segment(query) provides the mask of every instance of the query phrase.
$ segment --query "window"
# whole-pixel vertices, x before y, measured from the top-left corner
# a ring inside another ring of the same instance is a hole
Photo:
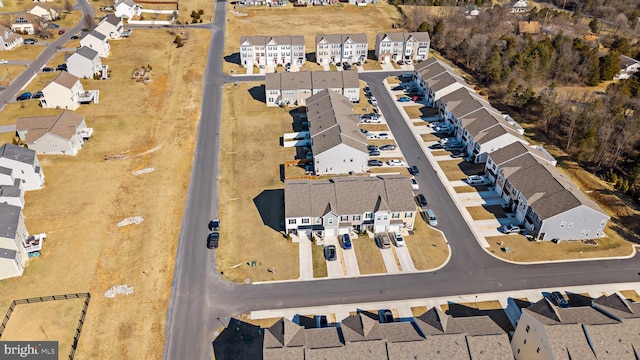
[[[525,329],[526,332],[528,333],[530,331],[530,327],[528,324]]]
[[[350,218],[346,215],[342,215],[340,218],[340,221],[345,222],[343,221],[348,221],[349,219],[347,218]]]
[[[409,218],[413,216],[413,213],[411,212],[406,212],[405,214],[405,218]]]
[[[333,225],[334,223],[334,219],[332,218],[328,218],[328,225]]]
[[[400,217],[400,213],[396,212],[395,211],[392,215],[392,219],[393,218],[395,219]]]
[[[310,223],[310,219],[308,218],[303,218],[302,220],[302,224],[308,224]]]
[[[573,224],[573,222],[569,222],[568,227],[568,228],[572,228]]]
[[[565,223],[564,221],[560,223],[560,228],[564,228],[566,225],[566,221]]]
[[[383,220],[385,220],[385,221],[389,219],[388,216],[389,215],[385,213],[383,216]]]
[[[354,221],[358,221],[361,220],[361,215],[354,215],[353,218]]]
[[[369,212],[368,212],[364,214],[365,218],[365,220],[372,220],[374,217],[373,213]]]
[[[290,224],[295,225],[296,223],[296,219],[289,219],[288,222]]]
[[[315,219],[315,223],[317,224],[321,224],[322,219],[319,217]]]
[[[607,220],[606,219],[601,221],[601,225],[599,226],[604,227],[606,224]]]

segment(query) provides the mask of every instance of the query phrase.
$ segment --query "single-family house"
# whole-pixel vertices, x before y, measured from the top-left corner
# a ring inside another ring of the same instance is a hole
[[[28,259],[28,254],[25,248],[25,244],[28,237],[28,233],[24,221],[21,207],[4,203],[0,203],[0,280],[22,275]]]
[[[406,62],[421,61],[427,59],[430,46],[430,38],[428,32],[414,32],[410,33],[404,32],[393,32],[391,33],[381,33],[376,35],[375,54],[376,58],[382,63],[387,63],[391,61],[397,62],[402,61]]]
[[[121,39],[124,29],[122,17],[119,17],[114,14],[107,14],[98,24],[94,30],[106,36],[110,39]]]
[[[495,165],[495,191],[507,202],[510,209],[515,213],[515,217],[536,240],[551,240],[555,241],[588,239],[602,237],[604,229],[610,217],[592,200],[585,195],[574,183],[558,170],[546,159],[529,152],[506,161],[501,160],[508,157],[503,154],[514,152],[514,146],[500,149],[487,155],[491,160],[491,166]]]
[[[528,11],[528,7],[527,2],[526,0],[514,0],[510,3],[512,4],[507,5],[509,8],[509,12],[512,13],[524,13]]]
[[[414,78],[417,85],[429,105],[434,104],[435,100],[440,98],[462,87],[466,87],[470,89],[462,77],[455,72],[451,67],[435,58],[430,58],[418,63],[414,67]]]
[[[93,128],[87,128],[84,116],[72,112],[65,110],[56,115],[18,118],[16,124],[16,131],[21,142],[31,149],[35,150],[37,154],[47,154],[70,155],[75,156],[87,140],[89,140],[93,132]]]
[[[636,359],[637,345],[640,341],[640,304],[628,301],[617,294],[607,295],[592,300],[591,306],[573,306],[565,308],[557,306],[545,298],[523,309],[511,341],[511,345],[515,359]]]
[[[621,64],[621,68],[619,73],[614,76],[614,79],[628,79],[640,69],[640,61],[624,55],[620,55]]]
[[[367,230],[373,232],[398,231],[404,229],[413,230],[417,208],[409,179],[399,175],[373,177],[361,176],[340,177],[327,180],[298,180],[286,181],[284,193],[285,203],[285,225],[287,232],[308,233],[313,232],[322,236],[334,236]]]
[[[92,102],[99,103],[99,90],[84,90],[79,78],[64,71],[59,74],[48,84],[42,90],[43,96],[40,100],[40,103],[43,108],[56,108],[74,110],[78,108],[80,104],[88,103]]]
[[[41,18],[46,21],[52,21],[60,19],[60,15],[59,11],[52,7],[48,5],[44,4],[38,4],[28,11],[28,13]]]
[[[23,44],[23,38],[21,34],[16,34],[13,30],[2,25],[0,25],[0,50],[12,50],[19,46]]]
[[[93,78],[95,74],[100,74],[103,70],[103,65],[97,51],[85,46],[81,47],[74,53],[66,56],[65,62],[67,66],[68,73],[79,78]]]
[[[362,33],[360,34],[322,34],[316,35],[316,62],[319,64],[340,64],[345,62],[350,63],[363,62],[367,59],[368,47],[368,42],[366,34]]]
[[[129,19],[141,16],[142,6],[136,3],[132,0],[119,0],[115,2],[114,11],[114,15],[118,17]]]
[[[36,190],[41,189],[46,181],[35,151],[21,146],[6,143],[0,147],[0,167],[5,167],[13,170],[13,176],[20,179],[23,187],[25,191]]]
[[[84,46],[88,47],[97,51],[100,57],[108,57],[110,50],[110,45],[107,36],[95,30],[93,30],[83,36],[80,40],[80,47]]]
[[[4,203],[22,208],[24,208],[25,201],[24,198],[24,188],[23,190],[21,179],[15,178],[12,184],[0,184],[0,203]],[[0,167],[0,170],[12,172],[12,170],[7,168]]]
[[[14,18],[11,23],[11,27],[12,31],[17,32],[23,34],[29,34],[31,35],[36,33],[36,29],[37,30],[45,29],[46,21],[40,17],[25,13]]]
[[[304,36],[291,35],[293,36],[245,36],[240,38],[240,49],[241,65],[246,68],[256,66],[274,65],[272,66],[291,64],[303,65],[306,60]]]
[[[355,102],[360,101],[359,81],[358,76],[356,71],[342,71],[324,72],[320,71],[312,72],[303,71],[301,72],[292,72],[270,73],[265,74],[265,83],[266,105],[271,106],[294,105],[301,106],[305,105],[309,97],[325,89],[330,89],[338,93],[347,97],[350,101]]]
[[[344,96],[330,90],[324,90],[312,96],[307,100],[307,117],[309,124],[309,133],[311,140],[311,151],[313,155],[313,162],[316,175],[363,173],[367,171],[368,158],[367,139],[358,126],[359,118],[353,111],[353,104]]]

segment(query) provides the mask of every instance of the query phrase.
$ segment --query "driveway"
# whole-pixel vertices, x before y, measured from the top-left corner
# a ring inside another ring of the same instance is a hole
[[[296,243],[297,241],[299,248],[299,271],[300,273],[299,280],[313,280],[313,271],[312,248],[313,245],[311,240],[305,235],[300,236],[296,236],[292,235],[292,242]]]
[[[393,251],[390,247],[386,249],[380,249],[380,250],[387,273],[392,274],[401,272],[396,261]]]
[[[343,260],[342,259],[340,246],[337,237],[333,236],[328,236],[330,237],[325,237],[325,246],[333,245],[336,246],[337,254],[337,259],[334,261],[326,261],[328,278],[341,278],[345,277],[345,276],[342,264]]]
[[[342,248],[340,252],[344,262],[344,266],[346,270],[346,277],[355,277],[360,276],[360,273],[357,260],[354,249],[350,249],[346,250]],[[356,246],[355,245],[352,241],[352,246]]]
[[[405,245],[401,247],[395,247],[394,250],[403,272],[416,272],[417,270],[414,265],[408,249]]]

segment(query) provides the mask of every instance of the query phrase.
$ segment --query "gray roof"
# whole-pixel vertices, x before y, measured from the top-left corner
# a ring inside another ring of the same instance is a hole
[[[478,336],[467,336],[467,343],[472,360],[505,360],[514,359],[514,357],[510,344],[509,338],[505,332],[501,334]]]
[[[75,52],[77,54],[88,59],[92,60],[98,57],[98,52],[86,46],[83,46]]]
[[[444,313],[439,307],[434,307],[415,319],[422,332],[427,337],[431,335],[452,334],[465,334],[469,336],[498,335],[505,333],[490,317],[486,316],[453,317]]]
[[[345,342],[380,340],[385,338],[385,334],[383,333],[381,325],[378,320],[373,318],[361,312],[356,315],[352,315],[346,318],[341,321],[341,328]]]
[[[562,308],[556,306],[547,299],[543,298],[529,307],[522,310],[527,312],[541,323],[545,325],[576,324],[594,325],[611,324],[619,323],[618,321],[610,317],[590,306]]]
[[[264,348],[296,347],[304,346],[305,341],[304,328],[285,318],[281,318],[279,321],[264,331]]]
[[[240,44],[247,42],[252,45],[259,45],[264,46],[269,43],[276,45],[304,45],[304,36],[300,35],[281,35],[279,36],[242,36],[240,39]]]
[[[122,21],[122,18],[117,16],[114,14],[111,13],[101,20],[110,24],[116,26]]]
[[[103,34],[95,30],[93,30],[85,35],[82,39],[88,38],[88,37],[92,36],[102,41],[106,39],[106,35]]]
[[[15,239],[18,226],[20,218],[21,211],[20,207],[15,206],[5,203],[0,203],[0,237],[10,239]]]
[[[434,57],[430,57],[422,61],[413,66],[415,71],[419,72],[428,67],[432,65],[437,63],[441,63],[439,60]]]
[[[461,124],[467,132],[475,138],[478,135],[483,131],[498,124],[508,124],[500,114],[484,107],[460,118]]]
[[[358,124],[359,121],[358,116],[353,113],[353,106],[348,98],[330,90],[324,90],[307,98],[307,115],[309,122],[309,128],[311,139],[312,153],[316,156],[341,144],[344,144],[367,154],[367,141],[366,137],[360,130]]]
[[[556,326],[546,326],[545,328],[553,356],[553,359],[571,360],[575,359],[586,360],[595,360],[596,358],[586,338],[582,325],[578,324],[566,324],[568,325]]]
[[[337,327],[326,327],[324,328],[313,328],[304,330],[305,340],[305,347],[309,349],[327,348],[334,347],[341,347],[343,344],[340,339]]]
[[[386,338],[387,342],[395,343],[400,342],[406,342],[421,341],[425,339],[421,334],[417,326],[414,322],[408,322],[404,321],[402,322],[382,323],[380,325],[384,333],[384,337]]]
[[[336,71],[318,71],[312,73],[312,77],[311,77],[313,89],[320,89],[341,88],[343,87],[342,72]]]
[[[0,258],[11,259],[15,259],[16,255],[16,250],[13,250],[4,248],[0,248]]]
[[[591,347],[593,351],[598,359],[622,359],[637,360],[636,354],[640,351],[640,319],[634,318],[625,320],[621,323],[616,324],[598,325],[585,325],[584,327],[589,337]]]
[[[0,166],[0,174],[7,175],[11,176],[13,171],[11,168],[7,168],[7,167]]]
[[[317,71],[315,72],[304,71],[300,72],[293,72],[271,73],[265,74],[265,91],[277,89],[278,90],[287,90],[310,89],[322,90],[332,88],[359,88],[359,79],[356,71]]]
[[[317,44],[324,39],[331,44],[341,44],[346,42],[350,40],[356,43],[366,43],[368,42],[366,34],[362,33],[357,34],[320,34],[316,35],[316,44]]]
[[[30,149],[12,144],[6,143],[0,147],[0,158],[5,158],[13,160],[31,165],[35,164],[36,160],[36,154],[35,150]]]
[[[392,176],[379,176],[375,177],[355,176],[313,181],[298,180],[285,182],[285,217],[320,217],[331,211],[337,214],[361,214],[384,208],[394,212],[402,212],[415,211],[416,207],[410,183],[406,177],[394,175]]]
[[[378,360],[376,359],[387,360],[387,354],[385,342],[381,340],[374,340],[372,341],[352,342],[340,347],[309,349],[305,349],[305,357],[298,360]]]
[[[312,85],[311,72],[288,72],[284,73],[280,73],[280,80],[281,90],[285,90],[312,89]]]
[[[14,184],[10,185],[0,185],[0,197],[20,197],[22,194],[21,183],[21,179],[17,178],[14,180]]]
[[[598,298],[593,300],[594,304],[601,307],[606,311],[619,318],[624,319],[636,318],[640,318],[640,303],[632,303],[622,297],[619,294],[615,293],[607,296],[604,295]]]
[[[262,360],[296,360],[305,359],[305,351],[304,347],[283,347],[281,348],[263,348]]]
[[[131,7],[132,7],[137,4],[132,0],[118,0],[115,5],[116,6],[120,5],[118,4],[123,4],[123,3]]]
[[[489,156],[495,164],[500,165],[506,162],[525,154],[529,152],[534,153],[536,150],[533,149],[520,142],[516,142],[497,150],[490,153]]]
[[[459,119],[462,117],[480,109],[484,107],[491,107],[489,103],[467,87],[463,87],[446,95],[439,99],[443,104],[447,104],[447,108],[451,112]]]
[[[466,87],[469,87],[466,83],[461,77],[451,73],[452,72],[444,72],[435,76],[427,78],[423,77],[427,82],[430,88],[434,93],[443,89],[453,84],[458,83]]]
[[[388,33],[380,33],[376,35],[376,43],[379,43],[382,39],[387,38],[394,42],[403,42],[411,40],[421,42],[430,41],[430,38],[428,32],[410,32],[412,33],[404,32],[390,32]]]
[[[265,76],[265,91],[274,90],[281,90],[281,73],[266,73]]]

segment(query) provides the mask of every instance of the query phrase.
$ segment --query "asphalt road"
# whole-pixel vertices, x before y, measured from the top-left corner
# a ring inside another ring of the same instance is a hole
[[[230,77],[222,74],[225,14],[225,1],[217,1],[214,14],[214,22],[203,91],[202,117],[198,128],[196,150],[176,264],[171,301],[168,314],[164,359],[210,359],[212,354],[211,340],[216,330],[227,324],[230,316],[253,310],[288,308],[360,302],[385,301],[514,290],[639,281],[640,262],[638,256],[627,260],[611,260],[533,265],[518,265],[502,262],[488,255],[481,249],[437,176],[426,160],[422,151],[382,84],[387,73],[362,73],[360,78],[368,82],[408,163],[415,164],[421,169],[417,179],[438,217],[439,227],[445,234],[452,249],[452,257],[447,266],[436,272],[299,282],[289,282],[254,285],[245,285],[230,283],[220,278],[215,267],[214,251],[206,250],[207,223],[217,212],[217,182],[220,154],[219,131],[221,116],[222,84],[236,81],[259,81],[262,76]],[[221,239],[220,246],[225,246],[225,239]]]

